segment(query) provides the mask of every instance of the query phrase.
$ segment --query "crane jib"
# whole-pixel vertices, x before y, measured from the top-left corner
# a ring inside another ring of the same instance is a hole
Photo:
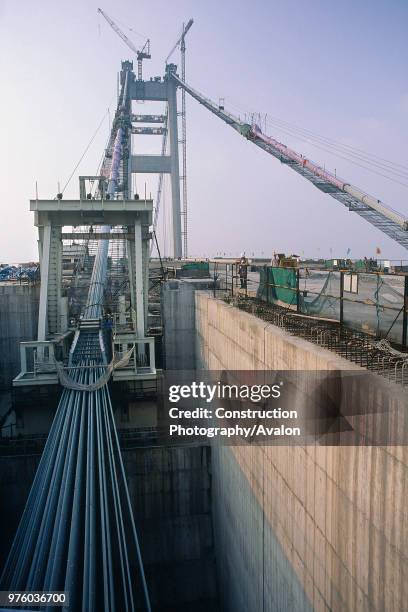
[[[403,246],[408,249],[408,218],[389,207],[380,200],[368,194],[332,173],[275,139],[264,134],[258,125],[244,122],[239,118],[224,109],[180,79],[172,70],[169,75],[182,88],[200,103],[247,139],[284,163],[308,180],[318,188],[343,204],[350,210],[358,214],[388,236]]]

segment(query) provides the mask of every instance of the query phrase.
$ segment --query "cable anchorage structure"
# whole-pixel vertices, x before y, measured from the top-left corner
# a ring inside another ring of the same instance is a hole
[[[64,591],[68,593],[68,604],[62,609],[89,612],[110,611],[151,611],[141,555],[108,388],[104,383],[98,390],[82,391],[64,388],[21,520],[0,580],[0,589],[18,591]],[[71,347],[68,365],[73,382],[82,385],[95,385],[103,376],[108,365],[109,349],[100,323],[107,270],[109,240],[101,239],[97,250],[84,314]],[[104,164],[105,173],[109,170],[108,196],[112,199],[118,194],[120,170],[129,136],[128,115],[130,110],[129,81],[134,76],[128,63],[122,71],[122,89]],[[103,226],[101,232],[110,233],[110,226]]]
[[[23,591],[68,591],[70,604],[65,609],[88,611],[151,611],[138,538],[130,501],[108,386],[103,382],[110,358],[107,339],[100,327],[107,273],[110,225],[103,225],[99,231],[105,236],[99,241],[83,316],[72,345],[68,365],[74,388],[64,388],[17,533],[0,580],[0,589]],[[182,113],[185,122],[185,92],[190,95],[247,139],[296,171],[323,192],[327,193],[408,249],[408,222],[405,217],[276,140],[264,134],[257,123],[245,123],[198,92],[185,82],[185,71],[182,65],[182,80],[175,73],[176,66],[168,66],[165,82],[139,82],[138,100],[168,100],[168,111],[164,121],[162,151],[158,159],[151,160],[160,177],[153,227],[157,224],[164,172],[172,175],[174,192],[179,191],[176,86],[183,89]],[[121,194],[125,198],[129,196],[129,147],[132,125],[130,85],[136,80],[128,61],[122,64],[120,97],[101,171],[108,184],[105,198],[113,200]],[[170,147],[173,151],[170,170],[166,165],[167,126],[170,122]],[[181,218],[177,209],[173,221],[178,231]],[[181,254],[181,232],[177,231],[177,252]],[[183,166],[184,186],[186,191],[186,161],[184,151]],[[187,255],[187,224],[184,228],[184,250]],[[185,192],[185,223],[187,223],[187,191]],[[88,386],[88,390],[75,388],[75,384]],[[147,164],[148,160],[141,156],[139,163]],[[163,116],[157,116],[157,123],[163,122]],[[173,197],[173,208],[180,198]],[[183,28],[182,45],[187,30]],[[182,136],[185,142],[185,123]]]

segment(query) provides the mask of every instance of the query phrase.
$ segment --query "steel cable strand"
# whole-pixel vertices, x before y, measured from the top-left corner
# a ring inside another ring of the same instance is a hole
[[[95,543],[96,527],[96,498],[94,453],[95,447],[94,417],[95,403],[95,394],[91,393],[89,400],[89,409],[87,415],[88,422],[87,433],[86,485],[85,502],[84,551],[83,584],[83,590],[85,594],[82,599],[82,612],[94,612],[95,608],[95,589],[96,569],[95,565],[96,557]]]
[[[118,450],[118,460],[121,479],[124,484],[124,488],[125,500],[130,521],[131,533],[136,552],[138,565],[140,570],[140,574],[142,585],[142,591],[144,596],[145,612],[151,612],[150,600],[144,571],[142,557],[134,519],[126,477],[123,463],[122,452],[121,454],[118,435],[114,420],[112,405],[110,395],[108,390],[106,387],[109,419],[112,425],[112,429],[115,441],[115,445]]]
[[[51,490],[58,492],[63,484],[63,469],[69,441],[69,436],[68,432],[72,426],[73,415],[67,413],[65,416],[67,426],[61,433],[58,452],[56,456],[52,475],[50,488],[43,488],[47,493],[46,503],[42,513],[37,512],[37,516],[41,523],[39,532],[36,538],[36,544],[30,562],[31,566],[27,581],[28,584],[33,584],[35,588],[43,582],[46,564],[46,559],[49,553],[51,531],[51,527],[55,519],[58,499],[56,494],[51,494]]]
[[[63,590],[64,570],[65,565],[64,561],[67,543],[67,526],[71,514],[72,502],[72,493],[74,476],[76,452],[77,450],[75,442],[78,438],[80,414],[80,394],[72,391],[71,398],[73,405],[70,402],[70,408],[73,412],[73,421],[69,436],[68,451],[64,462],[63,483],[58,496],[58,502],[53,529],[50,549],[44,582],[44,588],[47,590]],[[80,372],[78,378],[84,377],[84,373]]]
[[[44,518],[47,518],[45,511],[50,489],[52,490],[52,479],[47,482],[40,483],[40,494],[39,498],[41,503],[37,504],[37,508],[31,511],[31,521],[26,534],[26,544],[22,547],[22,551],[20,567],[18,573],[14,577],[13,584],[21,584],[23,590],[29,590],[35,579],[36,567],[33,560],[33,554],[38,546],[42,546],[43,542],[39,538],[39,533],[41,529],[41,525]],[[59,466],[64,464],[56,461],[54,468],[58,470]]]
[[[53,465],[52,459],[56,450],[58,451],[57,436],[49,435],[44,449],[42,457],[38,466],[30,492],[14,539],[0,580],[1,587],[7,586],[11,582],[19,556],[21,552],[21,547],[27,532],[27,527],[30,521],[31,515],[31,507],[40,500],[36,494],[36,489],[48,468]],[[64,421],[63,409],[58,409],[52,427],[54,431],[59,428]],[[63,394],[68,393],[64,390]]]
[[[109,514],[107,502],[106,476],[105,469],[105,456],[104,439],[102,433],[100,404],[98,403],[95,413],[96,415],[98,458],[98,468],[100,480],[99,485],[99,509],[101,530],[103,564],[102,568],[103,574],[104,603],[106,612],[114,612],[115,608],[114,593],[113,574],[111,550],[111,536]]]
[[[55,472],[56,459],[60,452],[58,440],[60,436],[56,430],[55,435],[57,453],[53,460],[48,461],[47,454],[44,462],[48,462],[47,469],[38,471],[40,477],[35,480],[36,486],[32,488],[34,500],[33,506],[27,506],[28,521],[23,523],[21,527],[22,538],[18,545],[19,555],[16,568],[10,580],[10,588],[19,588],[23,589],[27,579],[29,570],[29,565],[32,561],[33,547],[38,536],[39,522],[42,519],[45,505]],[[65,430],[65,415],[63,412],[63,421]]]
[[[109,467],[113,494],[117,534],[120,557],[122,584],[123,590],[118,591],[124,595],[126,610],[135,610],[134,605],[127,546],[126,545],[126,536],[124,526],[118,481],[115,462],[115,456],[112,441],[111,428],[108,417],[107,398],[108,391],[106,387],[101,390],[100,394],[102,397],[103,415],[107,440],[107,444],[109,451]],[[128,602],[129,597],[130,603]]]
[[[86,418],[89,408],[89,400],[92,393],[81,392],[81,405],[82,403],[79,437],[79,441],[74,484],[70,529],[64,588],[65,591],[70,593],[69,607],[72,609],[78,609],[78,598],[83,589],[83,584],[80,584],[79,573],[83,566],[81,562],[84,557],[79,554],[80,538],[82,534],[82,522],[83,518],[82,505],[84,482],[84,469],[86,446],[85,447],[86,433]]]

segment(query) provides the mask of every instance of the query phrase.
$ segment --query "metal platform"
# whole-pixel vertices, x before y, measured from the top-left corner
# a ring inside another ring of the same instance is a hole
[[[30,200],[30,211],[35,212],[35,226],[41,226],[53,221],[60,226],[75,226],[104,224],[113,226],[122,225],[132,225],[138,218],[142,223],[151,224],[151,216],[153,208],[153,203],[151,199],[141,200],[54,200]]]

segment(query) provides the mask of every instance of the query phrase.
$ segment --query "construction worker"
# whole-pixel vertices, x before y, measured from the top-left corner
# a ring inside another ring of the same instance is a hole
[[[112,330],[113,326],[113,316],[112,312],[110,308],[107,308],[104,315],[103,326],[103,328],[107,329]]]
[[[242,253],[240,259],[238,263],[238,273],[240,280],[240,285],[241,289],[246,289],[247,287],[247,274],[248,262],[246,256],[245,258],[245,253]]]

